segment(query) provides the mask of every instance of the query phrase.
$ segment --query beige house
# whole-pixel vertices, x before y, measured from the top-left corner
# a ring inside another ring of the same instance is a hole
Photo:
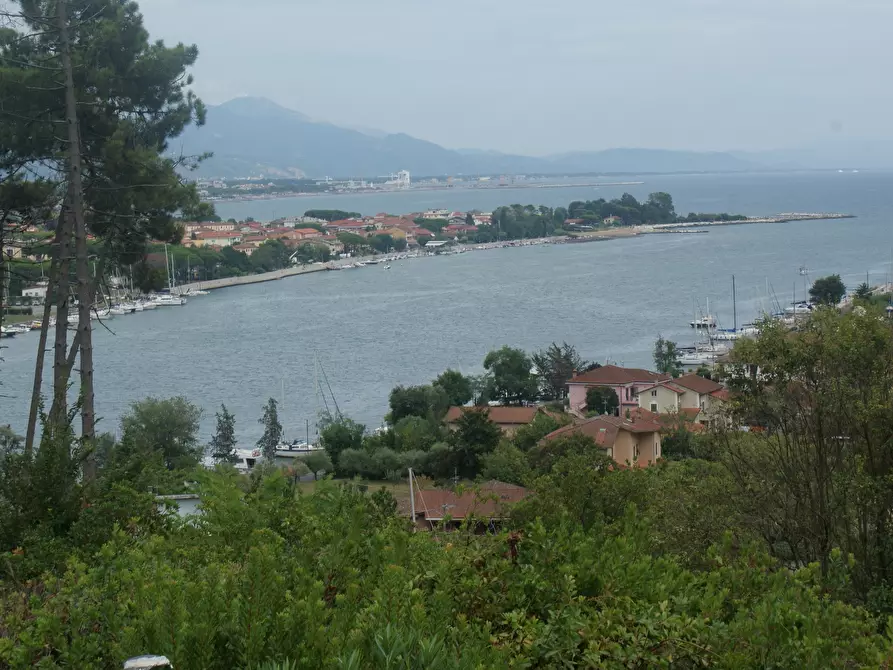
[[[568,435],[578,434],[588,436],[604,449],[607,455],[620,465],[637,466],[645,466],[655,463],[661,456],[660,424],[645,414],[639,414],[637,410],[628,418],[603,415],[561,428],[547,435],[540,444]]]
[[[196,238],[193,242],[194,246],[200,247],[205,246],[217,246],[222,247],[239,245],[242,240],[243,234],[239,232],[221,232],[209,231],[196,234]]]
[[[192,233],[211,232],[231,232],[235,230],[237,224],[230,222],[189,222],[184,225],[185,233],[188,238]]]
[[[444,421],[448,428],[455,429],[457,421],[467,412],[473,411],[480,412],[486,412],[490,421],[495,424],[507,435],[513,435],[519,428],[532,422],[542,408],[536,407],[515,407],[505,406],[483,407],[462,407],[454,406],[449,408]]]
[[[652,386],[640,389],[637,395],[640,409],[660,414],[681,414],[695,422],[707,425],[715,413],[728,398],[728,392],[722,385],[694,374],[689,374],[678,378],[659,382]]]

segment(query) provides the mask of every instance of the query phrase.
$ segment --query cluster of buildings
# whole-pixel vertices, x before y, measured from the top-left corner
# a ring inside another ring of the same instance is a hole
[[[648,466],[661,458],[661,435],[667,431],[682,428],[696,432],[703,431],[720,416],[723,405],[729,398],[728,391],[721,384],[692,373],[676,378],[646,370],[607,365],[572,377],[568,382],[569,409],[573,422],[543,437],[543,443],[570,435],[578,434],[590,437],[618,464],[628,466]],[[489,408],[488,418],[509,435],[533,421],[538,414],[550,411],[542,407],[513,407],[502,406]],[[586,402],[587,391],[593,388],[610,389],[618,397],[618,410],[612,414],[603,413],[587,418],[590,410],[598,412],[603,408],[588,408]],[[463,413],[477,409],[472,407],[451,407],[446,417],[447,426],[454,426]]]
[[[258,222],[191,222],[184,224],[184,233],[183,245],[189,247],[231,247],[249,255],[267,239],[280,239],[288,246],[295,247],[307,242],[327,245],[333,253],[341,253],[344,245],[338,240],[337,233],[351,233],[364,237],[382,234],[405,241],[408,247],[417,246],[422,239],[438,236],[455,239],[478,231],[480,227],[491,225],[490,213],[468,213],[445,210],[430,210],[425,212],[394,216],[384,213],[329,222],[311,217],[288,217],[266,224]],[[438,225],[427,228],[425,221],[437,221]],[[323,229],[303,227],[307,224],[313,224]]]

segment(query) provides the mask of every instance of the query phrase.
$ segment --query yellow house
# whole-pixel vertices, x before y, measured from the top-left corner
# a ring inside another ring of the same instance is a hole
[[[684,415],[697,423],[707,424],[712,416],[728,398],[728,392],[722,385],[694,374],[689,374],[678,378],[659,382],[651,386],[640,389],[637,395],[640,409],[660,414],[670,413]]]
[[[383,234],[391,236],[394,239],[401,239],[405,240],[407,236],[406,232],[398,228],[390,228],[388,229],[379,231],[378,235],[379,234]]]
[[[657,421],[638,414],[636,410],[629,418],[604,415],[595,417],[557,430],[546,436],[540,443],[540,448],[548,448],[548,442],[566,436],[577,434],[588,436],[611,458],[620,465],[635,466],[645,466],[655,463],[661,456],[661,426]]]

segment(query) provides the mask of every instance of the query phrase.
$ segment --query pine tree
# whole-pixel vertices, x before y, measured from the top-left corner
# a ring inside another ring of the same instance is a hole
[[[221,412],[216,413],[216,430],[210,444],[214,460],[219,463],[231,463],[236,461],[235,450],[236,443],[235,434],[235,418],[222,403],[221,408]]]
[[[261,449],[264,459],[268,462],[272,462],[275,458],[276,447],[280,443],[282,434],[282,427],[278,418],[277,401],[271,397],[264,407],[262,418],[258,422],[264,426],[263,435],[257,443],[257,447]]]

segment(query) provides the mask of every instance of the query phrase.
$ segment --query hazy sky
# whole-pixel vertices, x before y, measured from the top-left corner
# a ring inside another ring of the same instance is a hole
[[[211,105],[241,95],[263,96],[322,120],[409,134],[455,148],[472,147],[533,154],[627,146],[709,150],[778,148],[851,137],[892,139],[893,0],[471,0],[140,0],[151,37],[199,45],[195,89]]]

